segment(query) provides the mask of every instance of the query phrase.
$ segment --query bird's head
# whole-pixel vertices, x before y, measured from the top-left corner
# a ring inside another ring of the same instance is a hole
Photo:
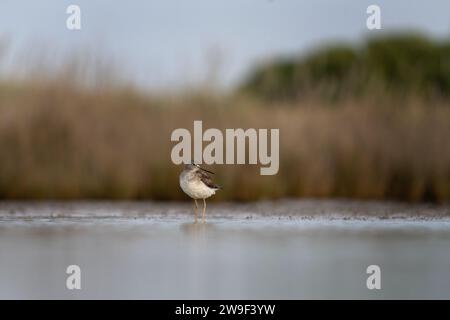
[[[185,170],[192,170],[197,169],[207,172],[211,174],[215,174],[215,173],[205,169],[201,167],[193,161],[192,160],[190,164],[185,164],[184,167]]]

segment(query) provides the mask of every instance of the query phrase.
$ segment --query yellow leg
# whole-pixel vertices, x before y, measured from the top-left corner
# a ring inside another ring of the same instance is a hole
[[[203,205],[202,220],[203,225],[205,222],[205,217],[206,207],[206,203],[205,199],[203,199],[204,207]]]
[[[197,214],[198,208],[197,201],[198,200],[194,199],[195,203],[194,211],[195,215],[195,224],[197,224]]]

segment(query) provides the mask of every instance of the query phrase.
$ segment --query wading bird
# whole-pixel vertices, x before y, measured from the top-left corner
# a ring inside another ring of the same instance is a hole
[[[197,215],[198,207],[197,200],[203,199],[202,223],[205,223],[206,202],[205,199],[215,194],[217,190],[221,189],[221,187],[215,184],[208,173],[213,174],[215,173],[202,168],[198,165],[193,162],[190,164],[186,164],[183,171],[181,173],[179,179],[181,189],[190,197],[195,200],[195,206],[194,210],[195,214],[195,223],[197,223]]]

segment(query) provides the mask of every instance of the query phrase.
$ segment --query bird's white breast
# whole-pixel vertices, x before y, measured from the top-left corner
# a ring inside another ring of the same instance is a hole
[[[185,177],[180,177],[180,186],[185,193],[189,196],[194,199],[205,199],[215,194],[215,189],[210,188],[206,185],[200,180],[194,179],[195,180],[190,180]]]

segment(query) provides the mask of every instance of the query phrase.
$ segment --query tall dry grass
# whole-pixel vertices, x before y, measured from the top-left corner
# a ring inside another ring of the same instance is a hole
[[[69,81],[44,79],[30,81],[3,81],[0,85],[0,199],[44,198],[63,199],[86,198],[179,200],[187,198],[178,188],[178,174],[181,169],[171,163],[170,152],[174,144],[169,140],[172,130],[183,127],[192,130],[193,120],[203,120],[203,128],[280,128],[280,170],[276,176],[259,176],[259,166],[221,165],[213,168],[217,173],[216,180],[225,187],[215,199],[222,200],[250,200],[287,197],[347,197],[383,199],[392,198],[414,201],[450,201],[450,107],[447,102],[428,102],[412,97],[408,100],[397,100],[377,95],[360,99],[348,99],[332,105],[316,99],[280,104],[260,102],[241,97],[219,97],[207,93],[160,96],[148,96],[130,88],[115,87],[86,90]]]

